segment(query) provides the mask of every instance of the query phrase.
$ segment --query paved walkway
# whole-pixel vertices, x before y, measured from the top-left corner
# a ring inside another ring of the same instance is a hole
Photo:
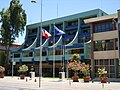
[[[83,80],[80,80],[80,82],[73,82],[69,80],[60,81],[58,78],[52,79],[54,78],[42,78],[41,82],[41,86],[39,89],[39,78],[35,78],[33,79],[31,81],[29,77],[25,77],[27,78],[23,80],[18,79],[18,77],[6,77],[2,79],[0,77],[0,90],[120,90],[120,83],[115,82],[111,82],[109,85],[108,83],[104,84],[104,86],[102,86],[102,84],[100,82],[96,82],[92,83],[93,82],[85,83],[84,84]],[[35,79],[36,79],[37,82],[35,82]]]

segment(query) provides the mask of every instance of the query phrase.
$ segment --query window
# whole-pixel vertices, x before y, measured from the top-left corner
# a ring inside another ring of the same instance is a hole
[[[95,65],[99,65],[99,60],[95,60]]]
[[[53,55],[53,50],[49,50],[48,53],[48,55]]]
[[[35,51],[35,56],[40,56],[40,51]]]
[[[115,67],[114,66],[110,66],[110,73],[115,73]]]
[[[110,65],[114,65],[114,60],[112,59],[110,59]]]
[[[116,50],[117,49],[117,44],[116,43],[117,43],[117,40],[114,39],[111,39],[111,40],[99,40],[99,41],[94,41],[94,46],[96,46],[94,47],[94,51],[107,51],[107,50]],[[115,47],[114,47],[115,44]],[[115,42],[116,42],[116,43]]]
[[[30,52],[29,55],[31,58],[33,56],[33,52]]]
[[[19,58],[20,56],[20,54],[14,54],[14,58]]]
[[[44,50],[42,53],[42,56],[46,56],[47,54],[46,50],[45,52]]]
[[[104,60],[104,65],[109,65],[109,60]]]
[[[78,54],[83,53],[84,53],[84,49],[73,49],[72,51],[71,49],[71,54],[78,53]]]
[[[103,65],[105,63],[103,61],[105,60],[100,60],[100,65]]]
[[[56,50],[55,54],[58,55],[62,55],[63,54],[63,50]]]
[[[93,27],[94,29],[94,33],[103,32],[108,31],[112,31],[113,29],[113,25],[111,21],[105,21],[107,22],[103,22],[95,23]]]

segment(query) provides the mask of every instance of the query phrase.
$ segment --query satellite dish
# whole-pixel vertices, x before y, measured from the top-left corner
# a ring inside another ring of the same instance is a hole
[[[36,0],[31,0],[32,3],[36,3]]]

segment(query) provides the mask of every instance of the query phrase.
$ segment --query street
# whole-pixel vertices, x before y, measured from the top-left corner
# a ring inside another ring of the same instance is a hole
[[[58,89],[63,90],[120,90],[119,87],[120,89],[120,82],[116,83],[118,82],[112,82],[109,84],[107,83],[102,85],[100,82],[96,82],[92,83],[93,82],[85,83],[84,84],[83,80],[79,80],[79,82],[72,82],[72,80],[67,80],[61,81],[57,78],[53,79],[54,78],[42,78],[41,85],[40,89],[39,86],[39,78],[37,78],[31,80],[30,80],[28,76],[27,79],[23,80],[18,79],[18,77],[6,77],[2,79],[0,79],[0,90],[60,90]],[[36,79],[36,83],[35,80],[35,79]]]

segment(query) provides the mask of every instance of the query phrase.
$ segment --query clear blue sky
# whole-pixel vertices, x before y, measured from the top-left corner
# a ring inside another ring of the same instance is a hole
[[[120,10],[120,0],[42,0],[43,2],[43,6],[42,4],[43,10],[42,14],[43,16],[42,20],[44,21],[57,18],[57,17],[61,17],[70,15],[82,12],[87,11],[94,9],[100,8],[101,9],[107,13],[110,14],[116,13],[119,8]],[[35,0],[38,2],[35,4],[31,3],[31,0],[20,0],[20,1],[23,5],[23,10],[24,8],[27,14],[27,25],[29,24],[36,23],[40,21],[40,6],[41,0]],[[0,10],[1,12],[2,8],[8,8],[9,6],[9,4],[11,0],[0,0]],[[24,42],[25,32],[24,35],[19,37],[16,41],[16,43],[22,44]],[[57,4],[58,6],[58,15],[57,12]]]

